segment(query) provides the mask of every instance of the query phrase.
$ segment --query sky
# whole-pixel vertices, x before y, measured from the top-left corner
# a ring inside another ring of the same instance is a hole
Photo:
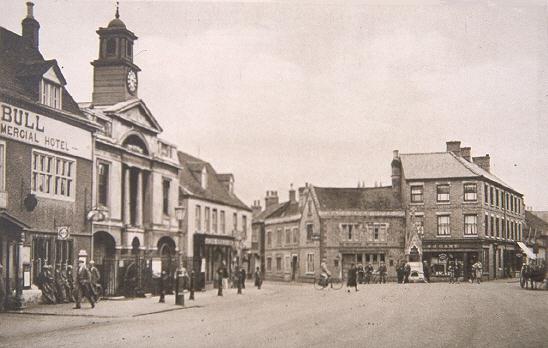
[[[378,1],[187,2],[181,1],[120,1],[120,17],[139,38],[134,48],[134,61],[142,70],[139,74],[139,94],[163,127],[162,138],[178,145],[179,149],[208,161],[221,173],[230,172],[235,175],[237,195],[246,203],[264,199],[266,190],[277,190],[281,200],[286,200],[291,183],[296,187],[309,183],[319,186],[354,187],[362,180],[367,186],[390,185],[390,165],[393,149],[405,153],[445,151],[445,141],[457,140],[472,148],[472,156],[490,154],[492,172],[525,196],[525,204],[536,210],[548,210],[548,26],[546,1]],[[78,102],[91,100],[93,71],[90,62],[98,56],[97,28],[106,26],[114,16],[115,1],[35,0],[35,17],[40,23],[40,48],[46,59],[57,59],[68,82],[67,89]],[[21,33],[20,23],[26,12],[23,0],[1,0],[0,5],[0,26]]]

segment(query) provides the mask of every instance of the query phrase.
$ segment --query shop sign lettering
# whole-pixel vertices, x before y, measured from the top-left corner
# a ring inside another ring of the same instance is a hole
[[[0,135],[11,139],[47,149],[61,152],[67,154],[91,160],[91,156],[92,140],[90,132],[57,120],[41,115],[4,103],[0,103]]]
[[[215,238],[206,238],[205,240],[205,244],[216,245],[231,246],[233,245],[233,241],[231,240]]]

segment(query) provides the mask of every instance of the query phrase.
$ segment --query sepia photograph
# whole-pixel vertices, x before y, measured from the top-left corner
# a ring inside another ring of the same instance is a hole
[[[548,347],[548,0],[0,0],[0,347],[535,347]]]

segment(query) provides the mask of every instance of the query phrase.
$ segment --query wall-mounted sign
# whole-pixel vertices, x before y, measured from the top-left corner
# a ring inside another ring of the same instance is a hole
[[[66,154],[92,160],[92,139],[91,132],[51,118],[38,114],[4,103],[0,103],[0,135],[35,146],[38,146],[50,150],[58,151]]]
[[[57,228],[58,238],[58,239],[63,240],[67,239],[68,238],[70,234],[70,230],[68,226],[61,226]]]
[[[233,241],[228,239],[214,238],[207,237],[206,239],[205,237],[205,244],[213,245],[232,246],[233,246]]]

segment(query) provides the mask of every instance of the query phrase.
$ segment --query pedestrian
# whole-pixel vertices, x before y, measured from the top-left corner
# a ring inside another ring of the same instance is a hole
[[[160,294],[159,303],[165,303],[166,286],[168,282],[168,276],[166,271],[164,270],[162,270],[159,279],[159,292]]]
[[[55,304],[57,301],[56,289],[55,280],[54,276],[51,271],[51,266],[46,263],[42,266],[42,270],[38,277],[38,283],[39,287],[42,292],[42,299],[44,303],[49,304]]]
[[[80,259],[76,277],[78,289],[78,296],[77,296],[75,309],[81,309],[81,303],[82,297],[87,298],[90,303],[92,308],[95,308],[95,303],[94,298],[91,287],[91,274],[85,264],[84,260]]]
[[[403,265],[401,261],[398,261],[396,267],[397,282],[399,283],[403,283],[403,277],[404,279],[403,272]]]
[[[482,276],[483,271],[483,267],[481,262],[478,260],[474,265],[475,273],[475,277],[478,285],[479,283],[480,285]]]
[[[457,284],[461,283],[460,282],[459,277],[460,279],[460,273],[461,267],[459,261],[455,261],[454,268],[454,277]]]
[[[381,263],[378,269],[379,277],[379,281],[378,279],[379,284],[386,283],[386,278],[387,268],[384,262],[381,262]]]
[[[5,286],[3,271],[3,266],[0,262],[0,313],[4,311],[5,309],[5,301],[6,297]]]
[[[454,262],[450,262],[448,266],[449,282],[450,284],[454,284],[455,282],[455,265],[452,263]]]
[[[228,289],[229,285],[229,274],[228,269],[225,262],[223,260],[222,265],[223,269],[222,280],[222,284],[224,289]]]
[[[425,282],[429,283],[430,281],[430,268],[428,262],[429,261],[424,260],[423,263],[423,273]]]
[[[245,289],[246,276],[247,276],[246,272],[243,266],[241,269],[241,279],[242,289]]]
[[[368,263],[365,268],[364,270],[365,272],[365,283],[369,285],[372,277],[373,269],[372,265]]]
[[[358,278],[357,276],[358,282],[359,284],[363,284],[365,276],[365,272],[364,267],[360,262],[357,266],[357,270]]]
[[[353,287],[354,287],[356,292],[358,291],[357,284],[357,270],[354,263],[352,263],[350,269],[348,270],[347,283],[347,292],[350,292],[350,288]]]
[[[66,299],[66,295],[65,284],[62,274],[61,264],[57,264],[56,266],[55,273],[55,277],[56,297],[57,303],[69,303]]]
[[[409,278],[411,271],[411,267],[409,263],[406,263],[404,267],[404,283],[409,283]]]
[[[95,267],[95,262],[92,260],[90,260],[89,265],[89,269],[91,276],[91,281],[90,283],[95,302],[97,302],[99,298],[101,291],[100,278],[100,274],[99,270]]]
[[[62,268],[61,269],[61,276],[63,279],[63,284],[65,288],[65,293],[67,301],[68,302],[74,302],[74,297],[72,285],[72,266],[70,265],[64,264]],[[70,279],[69,276],[69,272],[68,270],[70,266]]]
[[[224,285],[225,275],[227,275],[227,271],[225,266],[225,262],[223,261],[217,270],[218,288],[218,296],[223,296],[223,289]]]
[[[256,267],[256,269],[254,273],[254,284],[258,289],[259,290],[261,289],[262,281],[262,276],[260,271],[260,267]]]

